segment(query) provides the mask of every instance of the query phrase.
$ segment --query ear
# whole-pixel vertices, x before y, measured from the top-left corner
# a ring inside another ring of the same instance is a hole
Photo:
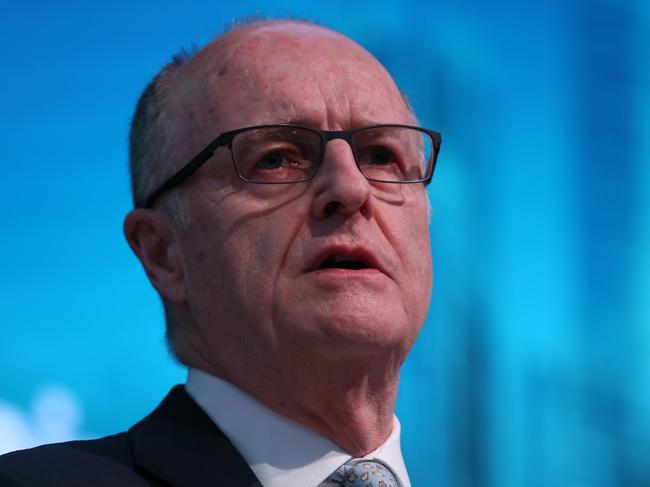
[[[123,227],[125,236],[131,248],[140,261],[151,283],[161,296],[171,302],[179,304],[187,301],[186,291],[183,268],[176,235],[169,219],[155,210],[145,209],[135,209],[128,213],[125,219]]]

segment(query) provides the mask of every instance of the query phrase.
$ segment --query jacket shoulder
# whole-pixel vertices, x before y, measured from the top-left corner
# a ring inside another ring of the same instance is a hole
[[[10,487],[33,487],[48,486],[77,487],[90,485],[99,486],[149,486],[133,469],[132,454],[127,435],[121,433],[96,440],[75,441],[46,445],[30,449],[17,451],[0,456],[0,485]]]

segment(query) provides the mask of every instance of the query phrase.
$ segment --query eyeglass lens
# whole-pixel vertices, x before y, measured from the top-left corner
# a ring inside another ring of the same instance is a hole
[[[242,178],[250,182],[282,183],[308,180],[315,174],[321,161],[321,137],[319,133],[305,128],[277,126],[251,129],[237,134],[232,141],[232,153],[236,168]],[[377,181],[395,182],[416,181],[425,177],[432,160],[433,142],[427,133],[414,129],[402,127],[372,127],[354,132],[351,138],[352,150],[361,172],[369,179]]]

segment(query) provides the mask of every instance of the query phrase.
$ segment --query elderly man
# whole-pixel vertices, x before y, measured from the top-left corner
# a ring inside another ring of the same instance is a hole
[[[0,458],[0,480],[10,485],[122,485],[225,486],[410,485],[399,446],[400,425],[394,415],[400,368],[426,317],[432,279],[426,186],[430,180],[441,141],[438,133],[420,128],[398,87],[380,63],[353,41],[329,29],[299,21],[256,21],[227,32],[194,55],[177,58],[150,83],[138,104],[131,131],[131,164],[135,209],[125,217],[125,235],[164,304],[168,339],[175,356],[190,369],[186,385],[175,387],[155,411],[125,433],[98,440],[51,445]]]

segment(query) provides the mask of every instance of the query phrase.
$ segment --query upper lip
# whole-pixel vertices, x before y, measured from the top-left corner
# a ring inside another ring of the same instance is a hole
[[[371,251],[363,246],[353,245],[347,245],[334,244],[327,245],[317,251],[315,255],[310,261],[307,271],[310,272],[320,269],[326,261],[330,260],[351,261],[358,261],[363,263],[368,268],[375,268],[385,273],[385,270],[381,264],[380,259]]]

